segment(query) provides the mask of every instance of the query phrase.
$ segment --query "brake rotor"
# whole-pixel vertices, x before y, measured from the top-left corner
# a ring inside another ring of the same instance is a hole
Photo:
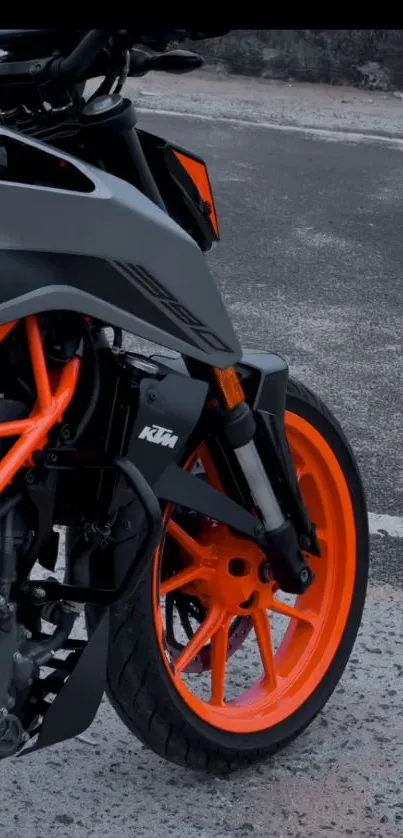
[[[165,638],[166,646],[173,660],[177,658],[192,638],[205,617],[205,610],[199,601],[183,594],[177,593],[167,595],[165,604],[166,622]],[[249,634],[252,628],[252,622],[249,616],[235,617],[230,627],[227,660],[238,651]],[[199,654],[186,669],[186,673],[196,673],[201,674],[211,670],[211,644],[209,643],[203,648]],[[174,621],[175,617],[175,610],[178,615],[181,627],[187,638],[186,644],[182,644],[175,635]],[[192,625],[191,620],[197,623],[196,629]]]

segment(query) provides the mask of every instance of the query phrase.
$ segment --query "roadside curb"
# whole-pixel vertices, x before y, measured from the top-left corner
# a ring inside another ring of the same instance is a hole
[[[194,111],[175,109],[167,109],[156,107],[137,106],[136,110],[140,113],[174,117],[191,118],[214,123],[219,122],[247,127],[260,128],[315,136],[324,140],[357,143],[368,142],[385,144],[403,151],[403,134],[386,133],[373,133],[364,129],[360,131],[350,131],[346,129],[334,128],[328,129],[307,125],[285,124],[263,120],[246,119],[235,117],[206,114]]]

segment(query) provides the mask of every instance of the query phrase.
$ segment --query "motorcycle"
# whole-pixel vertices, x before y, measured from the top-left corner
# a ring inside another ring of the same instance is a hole
[[[24,755],[80,734],[92,723],[105,692],[122,721],[134,735],[166,760],[204,771],[229,770],[276,752],[300,734],[324,707],[347,666],[361,621],[368,575],[368,529],[365,497],[356,461],[339,423],[315,393],[291,377],[284,359],[269,351],[242,349],[204,256],[220,239],[217,214],[206,162],[194,153],[138,127],[135,105],[121,94],[126,80],[153,71],[184,73],[203,65],[200,56],[171,44],[218,33],[152,30],[53,30],[0,30],[0,92],[0,346],[1,368],[0,433],[0,757]],[[228,668],[250,642],[255,679],[238,694],[227,686]],[[149,356],[124,349],[124,331],[164,347]],[[276,646],[272,619],[285,618],[288,626]],[[76,636],[79,615],[86,616],[86,636]],[[87,82],[98,79],[98,88],[88,93]]]

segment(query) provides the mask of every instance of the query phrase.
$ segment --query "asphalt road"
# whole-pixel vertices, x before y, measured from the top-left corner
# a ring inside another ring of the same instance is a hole
[[[403,516],[401,407],[403,388],[403,365],[401,360],[403,236],[403,159],[401,150],[378,142],[351,142],[341,134],[338,138],[188,117],[149,115],[142,116],[141,124],[204,155],[209,164],[221,224],[222,242],[209,259],[244,345],[277,350],[288,359],[292,372],[321,394],[340,419],[358,455],[372,513]],[[371,581],[365,617],[351,662],[341,684],[322,715],[300,739],[276,758],[226,780],[207,778],[170,766],[147,752],[129,735],[105,702],[86,742],[76,740],[44,753],[0,765],[0,782],[3,804],[0,814],[1,838],[74,837],[153,838],[162,834],[190,838],[209,838],[355,836],[394,838],[402,834],[403,717],[402,706],[403,664],[402,539],[386,536],[373,536]]]
[[[141,125],[201,154],[207,160],[215,190],[222,240],[208,258],[243,344],[273,350],[285,356],[293,374],[320,394],[345,428],[362,469],[370,511],[403,516],[403,464],[401,418],[403,399],[403,365],[401,359],[403,324],[403,152],[380,144],[339,142],[301,134],[190,118],[141,114]],[[403,563],[395,539],[374,538],[372,577],[399,586],[403,585]]]

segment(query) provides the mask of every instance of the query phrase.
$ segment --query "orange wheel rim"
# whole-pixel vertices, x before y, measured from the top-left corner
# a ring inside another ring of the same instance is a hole
[[[311,517],[316,525],[321,551],[321,557],[308,556],[308,560],[315,576],[312,586],[291,605],[280,601],[278,588],[273,581],[261,581],[261,567],[264,556],[256,545],[232,534],[223,525],[206,523],[195,538],[172,519],[173,507],[167,508],[165,514],[167,535],[181,557],[180,567],[170,576],[164,572],[165,543],[157,551],[154,566],[153,603],[158,640],[167,671],[178,693],[191,710],[206,723],[231,733],[254,733],[277,725],[296,712],[310,697],[323,679],[338,649],[344,633],[353,597],[356,569],[356,536],[352,501],[341,467],[328,443],[314,427],[298,415],[286,412],[286,430],[303,497]],[[228,660],[228,648],[232,619],[247,616],[252,623],[262,671],[256,682],[235,699],[225,700],[225,683]],[[174,659],[167,651],[162,605],[165,597],[175,590],[194,596],[203,604],[205,617],[189,641]],[[208,698],[196,696],[183,680],[188,668],[208,643],[210,651],[210,693]],[[200,456],[210,483],[219,488],[219,479],[208,451],[203,445],[187,465]],[[272,614],[289,618],[288,627],[278,647],[274,649],[271,622]]]

